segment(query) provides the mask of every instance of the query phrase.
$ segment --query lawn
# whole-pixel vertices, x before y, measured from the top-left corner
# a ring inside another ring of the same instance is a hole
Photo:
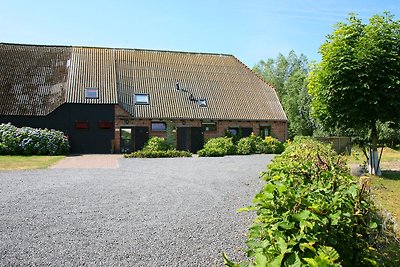
[[[385,148],[383,152],[381,161],[382,177],[372,177],[372,192],[376,200],[376,202],[389,212],[391,213],[398,223],[400,223],[400,151],[388,148]],[[362,152],[358,149],[354,149],[351,156],[349,159],[350,163],[355,164],[361,164],[365,161],[365,157]],[[400,238],[400,229],[397,229],[397,234]]]
[[[66,156],[0,156],[0,170],[13,170],[36,169],[40,169],[47,168],[65,157]]]

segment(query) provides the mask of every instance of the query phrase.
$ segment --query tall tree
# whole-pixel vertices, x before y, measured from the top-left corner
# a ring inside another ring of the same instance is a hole
[[[312,96],[312,108],[315,115],[325,127],[344,129],[349,129],[357,131],[369,130],[371,147],[369,159],[370,170],[372,174],[380,175],[377,147],[378,139],[377,124],[382,123],[400,121],[400,24],[389,12],[382,15],[375,15],[369,20],[369,24],[365,24],[352,13],[345,23],[341,22],[336,25],[333,32],[321,46],[319,51],[322,56],[322,61],[313,68],[309,76],[309,91]]]
[[[307,91],[308,61],[304,55],[297,56],[294,51],[290,51],[287,57],[286,57],[280,53],[276,59],[269,58],[266,62],[262,60],[254,66],[253,70],[265,79],[269,83],[274,86],[289,120],[289,137],[291,138],[296,135],[312,135],[314,128],[315,128],[313,120],[310,115],[310,106],[311,98]]]

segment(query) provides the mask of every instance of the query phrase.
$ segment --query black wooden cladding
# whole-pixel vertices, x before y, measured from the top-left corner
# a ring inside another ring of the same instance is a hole
[[[64,132],[68,137],[71,145],[70,153],[110,153],[112,148],[112,141],[114,138],[114,129],[113,125],[114,117],[114,105],[106,105],[99,104],[95,105],[85,104],[64,104],[58,108],[53,112],[46,116],[10,116],[0,115],[0,123],[10,123],[18,127],[22,127],[27,126],[37,128],[44,128],[60,130]]]

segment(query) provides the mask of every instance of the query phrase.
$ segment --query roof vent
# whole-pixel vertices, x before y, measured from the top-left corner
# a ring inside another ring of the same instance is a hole
[[[176,90],[178,90],[179,92],[180,88],[180,84],[178,83],[176,83]]]

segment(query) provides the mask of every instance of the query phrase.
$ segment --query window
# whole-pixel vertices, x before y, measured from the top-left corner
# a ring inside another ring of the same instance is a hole
[[[267,137],[265,136],[270,136],[271,134],[271,126],[260,126],[260,136],[263,138]]]
[[[166,123],[164,122],[152,122],[151,126],[151,130],[154,131],[166,131]]]
[[[98,99],[99,97],[99,89],[97,88],[85,88],[85,98],[88,99]]]
[[[205,122],[207,123],[202,123],[202,127],[203,131],[216,131],[216,123],[214,122]]]
[[[89,128],[89,124],[88,121],[76,121],[75,124],[75,128],[78,129],[87,129]]]
[[[135,104],[142,105],[149,104],[149,94],[135,94]]]
[[[198,101],[199,106],[202,107],[207,107],[207,102],[205,98],[200,98]]]
[[[236,136],[239,135],[239,128],[237,127],[229,127],[228,130],[231,134],[232,136]]]

